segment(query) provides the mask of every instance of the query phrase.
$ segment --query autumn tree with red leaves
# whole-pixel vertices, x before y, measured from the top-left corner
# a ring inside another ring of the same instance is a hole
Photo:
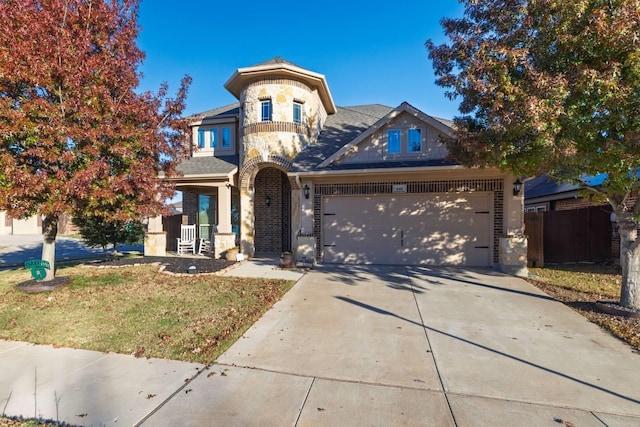
[[[165,200],[176,193],[171,185],[159,177],[174,177],[176,164],[185,154],[183,144],[186,125],[181,118],[190,78],[185,76],[175,97],[169,99],[166,83],[155,93],[136,93],[140,77],[137,70],[145,55],[137,46],[139,0],[1,0],[0,9],[0,209],[17,218],[40,214],[44,216],[44,241],[42,257],[51,267],[44,281],[53,280],[55,272],[55,244],[58,220],[64,214],[123,221],[157,215],[166,211]]]
[[[462,163],[473,166],[491,165],[511,170],[519,175],[532,176],[547,174],[557,179],[582,185],[584,189],[609,202],[615,212],[621,238],[622,283],[620,305],[640,310],[640,240],[637,235],[640,205],[637,200],[640,175],[640,2],[636,0],[464,0],[464,17],[457,19],[443,19],[441,23],[450,42],[439,46],[428,40],[426,44],[437,78],[436,83],[445,88],[450,99],[460,98],[460,116],[455,119],[457,137],[447,142],[450,150]],[[606,173],[607,178],[601,186],[589,187],[583,177]]]

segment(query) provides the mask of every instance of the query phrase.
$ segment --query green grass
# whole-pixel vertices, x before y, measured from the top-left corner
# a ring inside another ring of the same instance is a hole
[[[239,278],[215,276],[174,276],[158,273],[158,266],[143,266],[112,269],[100,269],[75,266],[59,268],[57,275],[70,278],[69,286],[42,293],[26,293],[17,289],[15,285],[30,279],[28,271],[0,271],[0,338],[4,339],[67,347],[203,363],[211,363],[245,331],[293,285],[293,281]]]

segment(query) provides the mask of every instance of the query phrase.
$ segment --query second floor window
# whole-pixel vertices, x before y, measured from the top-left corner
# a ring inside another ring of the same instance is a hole
[[[222,148],[227,148],[231,147],[231,129],[228,127],[223,127],[222,130]]]
[[[420,152],[422,143],[421,129],[408,129],[408,152]]]
[[[302,122],[302,104],[298,102],[294,102],[293,105],[293,122],[297,124],[301,124]]]
[[[216,148],[218,147],[217,128],[211,128],[209,132],[210,132],[210,148]]]
[[[262,101],[261,102],[261,121],[271,121],[272,119],[272,105],[271,100],[264,100]]]
[[[401,151],[400,130],[396,129],[388,130],[387,139],[387,153],[400,153]]]
[[[205,146],[205,132],[203,129],[199,129],[198,132],[198,147],[200,148],[204,148]]]

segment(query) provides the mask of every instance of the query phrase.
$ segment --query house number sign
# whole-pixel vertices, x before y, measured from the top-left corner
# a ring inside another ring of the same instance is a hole
[[[407,191],[407,185],[405,184],[394,184],[392,189],[393,193],[406,193]]]
[[[43,260],[30,260],[25,263],[25,269],[30,269],[32,277],[36,280],[39,281],[43,280],[46,276],[46,270],[50,268],[50,262]]]

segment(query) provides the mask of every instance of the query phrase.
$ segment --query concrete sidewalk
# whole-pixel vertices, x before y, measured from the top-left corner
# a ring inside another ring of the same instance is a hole
[[[561,303],[555,301],[522,280],[488,270],[406,267],[322,267],[307,272],[299,282],[210,367],[192,364],[13,343],[0,343],[0,363],[11,368],[0,373],[0,403],[9,415],[42,416],[81,425],[208,426],[396,426],[463,426],[530,425],[621,426],[640,425],[640,355]]]

